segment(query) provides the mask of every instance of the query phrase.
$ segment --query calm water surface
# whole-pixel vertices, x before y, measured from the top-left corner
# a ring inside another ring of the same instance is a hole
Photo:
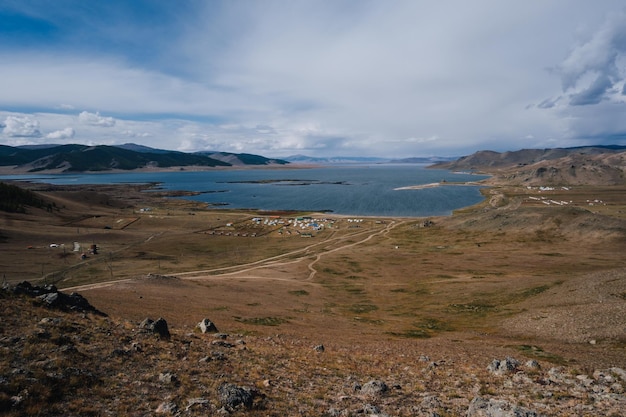
[[[326,211],[342,215],[419,217],[450,214],[453,210],[478,203],[483,199],[478,186],[444,186],[414,190],[396,190],[397,188],[444,181],[453,182],[476,181],[487,177],[443,170],[426,169],[423,165],[379,164],[381,165],[333,166],[305,169],[300,168],[223,170],[195,172],[118,173],[0,176],[0,179],[18,179],[63,185],[78,184],[159,183],[159,187],[166,190],[198,191],[202,194],[184,198],[205,202],[211,207],[226,208],[275,210]]]

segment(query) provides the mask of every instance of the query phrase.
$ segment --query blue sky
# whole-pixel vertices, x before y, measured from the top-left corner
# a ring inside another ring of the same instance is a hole
[[[430,2],[418,0],[216,1],[165,1],[0,0],[0,145],[55,143],[117,144],[132,142],[154,147],[186,151],[211,150],[254,153],[278,158],[297,154],[324,156],[459,156],[485,149],[500,151],[533,148],[626,143],[626,8],[623,1],[549,0],[525,2],[491,0]]]

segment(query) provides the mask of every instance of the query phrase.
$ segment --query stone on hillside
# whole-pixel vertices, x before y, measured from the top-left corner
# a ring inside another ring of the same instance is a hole
[[[465,417],[538,417],[541,416],[534,411],[514,405],[504,400],[488,399],[480,397],[476,397],[471,402]]]
[[[218,330],[214,323],[212,322],[207,318],[204,318],[199,324],[198,322],[198,327],[199,327],[202,333],[218,333]]]
[[[178,408],[176,404],[172,402],[164,402],[159,405],[155,411],[155,413],[160,414],[173,414],[177,412]]]
[[[148,317],[141,322],[139,326],[140,328],[157,334],[160,338],[165,339],[170,339],[170,334],[166,320],[162,318],[160,318],[154,321]]]
[[[148,318],[146,318],[140,323],[139,328],[147,330],[152,331],[154,322],[152,319]]]
[[[254,391],[247,387],[240,387],[234,384],[226,383],[220,385],[218,389],[219,400],[223,406],[233,409],[241,406],[247,409],[252,408],[254,397]]]
[[[617,367],[614,367],[610,368],[610,370],[613,374],[617,375],[622,381],[626,382],[626,371],[623,369]]]
[[[495,359],[488,365],[487,369],[491,372],[498,375],[502,375],[507,373],[511,373],[515,372],[520,364],[518,361],[511,357],[507,357],[506,359],[502,361]]]
[[[44,294],[38,297],[42,302],[51,307],[55,307],[59,306],[60,302],[59,292],[54,292],[56,293],[50,293]]]
[[[320,353],[325,351],[325,349],[324,345],[320,344],[321,345],[316,345],[314,348],[314,349],[316,352],[320,352]]]
[[[227,348],[231,348],[235,347],[235,345],[229,342],[222,340],[213,340],[210,345],[223,347]]]
[[[363,413],[365,415],[371,417],[389,417],[389,415],[385,413],[382,412],[377,406],[369,404],[365,404],[362,410],[359,410],[359,414]]]
[[[153,324],[153,332],[157,334],[160,338],[164,339],[168,339],[170,338],[170,334],[166,320],[162,318],[158,318]]]
[[[185,410],[187,412],[193,408],[200,408],[209,404],[208,400],[204,398],[189,398],[191,399],[187,399],[188,404]],[[201,407],[196,407],[199,406]]]
[[[159,382],[167,384],[176,384],[178,380],[177,376],[176,375],[169,372],[164,372],[166,373],[160,373],[159,376]]]
[[[16,295],[25,295],[31,297],[35,297],[42,303],[48,307],[68,311],[89,312],[104,316],[107,316],[95,308],[81,295],[76,293],[66,294],[60,291],[53,285],[38,286],[30,284],[27,280],[14,285],[15,287],[6,286],[6,290],[12,292]]]
[[[378,396],[382,395],[387,392],[389,388],[385,382],[378,380],[373,380],[364,384],[361,388],[361,393],[367,395],[374,396]]]

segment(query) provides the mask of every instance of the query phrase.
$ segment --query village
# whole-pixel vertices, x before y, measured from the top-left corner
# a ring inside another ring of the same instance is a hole
[[[337,230],[340,228],[359,228],[365,220],[361,218],[336,218],[305,216],[289,217],[285,217],[278,215],[272,215],[268,216],[256,216],[236,223],[232,222],[227,223],[223,226],[201,232],[209,235],[220,236],[249,237],[266,236],[311,238],[322,232],[330,230]],[[382,223],[379,219],[378,223]]]
[[[577,191],[570,187],[563,186],[561,187],[557,187],[541,186],[537,187],[527,186],[526,189],[530,192],[534,192],[538,195],[529,195],[525,197],[525,203],[540,203],[546,205],[555,205],[562,206],[573,205],[581,207],[590,206],[607,205],[607,202],[598,198],[585,198],[578,196],[580,198],[574,199]],[[569,194],[567,199],[555,199],[554,197]],[[546,193],[550,196],[540,195],[543,193]],[[572,193],[575,196],[572,198]]]

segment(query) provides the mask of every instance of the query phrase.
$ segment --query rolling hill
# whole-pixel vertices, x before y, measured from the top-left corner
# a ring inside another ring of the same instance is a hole
[[[164,168],[193,166],[210,167],[226,167],[236,165],[254,165],[287,164],[288,162],[279,160],[269,159],[261,156],[248,154],[234,154],[213,152],[199,153],[188,153],[156,149],[139,145],[129,144],[118,146],[108,146],[104,145],[92,146],[73,144],[66,145],[34,147],[13,147],[0,145],[0,166],[9,166],[24,172],[40,172],[44,171],[65,172],[77,172],[117,170],[133,170],[143,168]]]
[[[455,161],[436,164],[431,167],[445,169],[471,171],[488,173],[494,176],[491,182],[507,182],[512,184],[533,185],[618,185],[626,183],[626,146],[591,146],[587,147],[541,149],[526,149],[502,153],[491,151],[481,151],[460,158]]]

